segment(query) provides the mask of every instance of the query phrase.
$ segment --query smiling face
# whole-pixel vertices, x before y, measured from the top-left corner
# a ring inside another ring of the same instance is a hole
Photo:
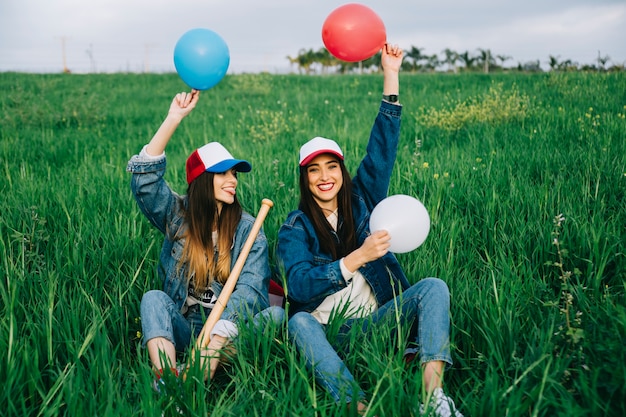
[[[235,198],[238,181],[237,176],[237,172],[234,168],[222,173],[215,173],[213,178],[214,194],[218,209],[220,212],[223,204],[233,204]]]
[[[337,196],[343,185],[343,177],[341,167],[337,157],[331,154],[321,154],[313,159],[306,167],[309,189],[317,203],[323,209],[333,211],[338,207]]]

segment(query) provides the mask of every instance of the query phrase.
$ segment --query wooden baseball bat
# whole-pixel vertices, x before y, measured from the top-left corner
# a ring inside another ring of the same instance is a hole
[[[262,204],[248,236],[232,270],[231,271],[218,298],[205,323],[196,341],[195,349],[201,349],[206,347],[210,341],[210,334],[214,326],[220,318],[231,295],[235,287],[246,260],[270,208],[274,205],[272,201],[268,199],[263,199]],[[195,357],[192,352],[192,358]]]

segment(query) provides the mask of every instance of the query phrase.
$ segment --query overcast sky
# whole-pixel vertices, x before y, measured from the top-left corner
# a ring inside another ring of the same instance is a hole
[[[321,29],[326,18],[334,9],[352,1],[316,0],[1,0],[0,5],[0,71],[61,72],[64,60],[71,72],[93,72],[141,71],[160,72],[174,71],[173,49],[180,36],[190,29],[201,27],[215,31],[224,39],[230,50],[230,73],[268,71],[273,73],[289,71],[288,55],[296,56],[302,48],[316,50],[322,47]],[[550,56],[583,64],[594,64],[599,55],[611,57],[609,64],[626,64],[626,0],[380,0],[376,1],[362,0],[361,4],[371,7],[385,23],[388,41],[408,50],[412,46],[422,48],[425,54],[440,54],[445,48],[477,55],[477,48],[490,50],[493,55],[509,55],[507,66],[538,60],[546,67]]]

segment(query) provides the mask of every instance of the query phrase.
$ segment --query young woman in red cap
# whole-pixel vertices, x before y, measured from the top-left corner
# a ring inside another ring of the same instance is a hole
[[[365,395],[344,363],[340,354],[359,347],[346,345],[350,328],[358,328],[363,342],[389,330],[395,338],[400,332],[398,324],[407,331],[412,326],[418,326],[413,342],[418,345],[423,374],[422,385],[426,407],[418,403],[420,413],[432,411],[438,416],[461,416],[453,402],[442,390],[443,372],[446,364],[451,364],[450,345],[449,291],[445,282],[437,278],[424,278],[411,285],[394,255],[389,250],[391,237],[387,231],[369,231],[370,213],[378,203],[386,198],[399,141],[401,106],[398,101],[400,68],[403,54],[401,49],[387,44],[383,46],[381,60],[384,76],[382,101],[370,135],[366,153],[353,179],[347,171],[342,150],[335,141],[320,137],[313,138],[300,148],[300,207],[289,214],[278,235],[278,254],[286,273],[290,316],[288,324],[289,336],[314,372],[317,381],[339,402],[355,403],[358,413],[366,412]],[[331,320],[341,320],[338,337],[329,341],[326,331]]]
[[[196,106],[201,92],[193,90],[189,93],[182,92],[176,95],[171,103],[167,116],[149,143],[129,161],[127,170],[132,173],[131,190],[140,209],[147,218],[164,236],[158,271],[163,286],[161,290],[151,290],[144,294],[141,303],[141,314],[143,345],[147,347],[150,359],[158,377],[167,372],[178,374],[176,363],[177,352],[182,352],[189,346],[193,336],[197,336],[216,301],[240,253],[254,222],[254,217],[243,211],[237,197],[238,173],[251,171],[250,162],[236,159],[220,143],[211,142],[195,150],[186,161],[187,195],[180,195],[173,191],[164,179],[166,163],[165,149],[179,124]],[[210,356],[209,376],[213,377],[222,357],[221,353],[228,343],[238,335],[238,323],[242,320],[249,320],[262,310],[264,316],[272,316],[278,322],[282,321],[282,311],[280,307],[268,309],[268,289],[270,278],[267,241],[262,229],[258,234],[223,313],[210,334],[210,342],[204,356]]]

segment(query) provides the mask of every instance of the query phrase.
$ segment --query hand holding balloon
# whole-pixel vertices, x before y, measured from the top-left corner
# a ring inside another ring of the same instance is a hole
[[[394,195],[382,200],[373,210],[370,217],[370,230],[373,232],[380,230],[384,230],[388,231],[391,239],[390,244],[389,251],[396,253],[403,253],[411,251],[420,246],[426,239],[429,233],[430,227],[430,218],[426,209],[420,201],[412,197],[405,195]]]
[[[355,271],[367,263],[378,259],[385,255],[389,250],[391,237],[386,230],[378,230],[367,237],[360,247],[344,257],[344,265],[351,271]]]
[[[176,94],[170,106],[168,114],[170,115],[177,116],[181,119],[188,115],[195,107],[199,99],[200,91],[196,90],[192,90],[190,93],[183,92]]]
[[[360,249],[365,259],[365,263],[378,259],[385,255],[389,251],[390,245],[391,237],[386,230],[379,230],[374,232],[366,238]]]
[[[399,73],[401,67],[403,55],[403,50],[397,45],[392,45],[387,43],[382,47],[381,58],[381,66],[386,70],[392,70]]]

